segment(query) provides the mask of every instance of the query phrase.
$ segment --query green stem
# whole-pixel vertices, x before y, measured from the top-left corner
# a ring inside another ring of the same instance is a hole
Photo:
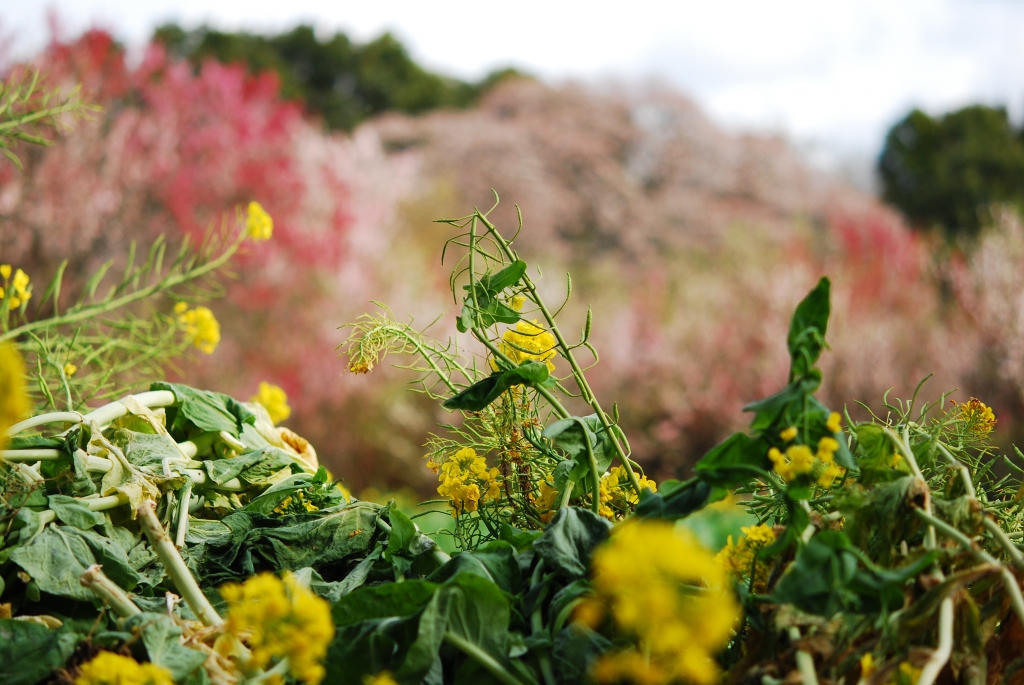
[[[585,423],[579,417],[570,417],[580,428],[583,434],[589,464],[592,476],[592,484],[593,488],[592,499],[592,510],[595,514],[600,515],[600,477],[596,460],[588,434],[588,429]]]
[[[493,657],[475,644],[451,631],[446,631],[443,639],[476,661],[501,682],[507,685],[524,685],[524,683],[507,670]]]
[[[96,564],[89,567],[80,579],[81,585],[89,589],[103,601],[110,606],[119,617],[124,618],[141,613],[139,607],[133,603],[125,592],[104,574],[100,565]]]
[[[581,368],[556,323],[552,314],[538,293],[535,283],[525,273],[522,279],[541,311],[562,352],[562,356],[568,361],[585,400],[594,410],[603,427],[608,433],[618,456],[624,467],[631,485],[639,498],[641,491],[641,486],[626,453],[591,388]],[[479,217],[506,256],[513,261],[518,258],[494,226],[477,210],[475,217]]]
[[[219,268],[231,258],[246,238],[246,233],[242,232],[237,240],[216,258],[192,270],[171,276],[152,285],[107,302],[82,307],[82,308],[62,315],[30,322],[0,334],[0,342],[15,339],[20,336],[36,330],[70,324],[96,317],[145,299],[160,291],[169,289],[186,282],[193,280]]]

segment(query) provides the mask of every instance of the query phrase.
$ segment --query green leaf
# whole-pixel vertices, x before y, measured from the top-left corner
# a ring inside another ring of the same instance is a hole
[[[0,680],[7,685],[33,685],[63,665],[72,654],[80,638],[73,632],[65,628],[53,630],[35,623],[10,619],[0,619]]]
[[[128,631],[141,630],[142,641],[145,646],[150,662],[168,669],[174,681],[181,682],[200,667],[206,659],[206,654],[200,651],[188,648],[181,644],[182,629],[167,614],[141,613],[128,618],[125,622],[124,629]]]
[[[792,318],[787,343],[792,361],[790,376],[791,381],[806,374],[816,363],[824,346],[830,312],[830,280],[826,277],[822,277],[817,285],[799,304]]]
[[[723,487],[734,487],[747,482],[752,478],[758,476],[767,477],[767,471],[772,467],[767,455],[770,445],[763,437],[752,438],[743,433],[736,433],[709,451],[695,466],[695,470],[700,479],[712,485]]]
[[[582,481],[589,485],[589,481],[584,480],[590,469],[585,440],[589,440],[596,461],[599,474],[607,470],[614,458],[615,450],[611,437],[595,413],[582,418],[578,417],[562,419],[551,424],[543,431],[542,436],[547,439],[551,439],[572,458],[574,465],[568,476],[568,480],[575,482]],[[580,426],[580,421],[584,424],[585,428]]]
[[[378,586],[359,588],[340,598],[332,607],[332,617],[336,625],[340,627],[354,624],[368,620],[399,616],[409,616],[421,611],[433,595],[438,586],[434,583],[420,580],[409,580],[402,583],[390,583]]]
[[[111,442],[121,448],[127,460],[138,467],[154,466],[161,467],[164,459],[181,459],[182,455],[176,444],[168,435],[138,432],[125,429],[118,429],[111,435]]]
[[[565,507],[558,512],[542,535],[534,544],[534,550],[544,561],[548,568],[571,580],[585,576],[594,550],[607,539],[611,528],[611,523],[587,510],[571,507]]]
[[[94,601],[95,595],[80,583],[81,576],[89,566],[98,563],[103,565],[105,573],[117,584],[129,591],[138,583],[139,575],[130,565],[123,549],[111,540],[90,531],[50,525],[27,544],[12,550],[9,559],[19,566],[37,583],[40,591],[81,601]]]
[[[283,450],[270,446],[229,458],[205,460],[204,464],[207,474],[214,483],[222,484],[237,477],[251,484],[258,484],[266,482],[266,478],[291,464],[292,460]]]
[[[443,406],[449,409],[469,411],[481,411],[493,402],[504,392],[517,385],[527,385],[531,387],[550,387],[553,383],[553,379],[549,378],[549,369],[545,363],[533,361],[524,361],[517,367],[495,373],[475,383],[444,402]]]
[[[749,403],[743,407],[742,412],[754,412],[755,416],[750,425],[750,430],[754,432],[762,432],[771,427],[780,425],[783,415],[790,417],[790,424],[796,423],[797,418],[804,409],[806,399],[816,391],[820,386],[822,378],[820,371],[813,369],[804,374],[777,393],[764,399]]]
[[[471,574],[461,574],[455,576],[441,587],[435,596],[438,601],[447,603],[447,629],[484,650],[501,663],[506,663],[508,629],[510,617],[510,609],[508,601],[498,586],[484,578]]]
[[[464,552],[456,556],[432,573],[429,578],[432,582],[441,583],[463,573],[479,576],[488,580],[496,585],[509,596],[518,595],[521,589],[521,572],[516,550],[511,544],[503,541],[492,541],[471,552]]]
[[[214,432],[225,431],[236,437],[240,436],[243,423],[254,424],[256,419],[252,413],[234,399],[224,394],[205,390],[195,389],[185,385],[162,382],[157,382],[150,385],[150,391],[167,390],[173,392],[177,401],[177,406],[167,410],[171,431],[182,438],[191,437],[192,428],[202,432]]]
[[[489,294],[496,295],[501,291],[518,283],[526,273],[528,267],[525,261],[521,260],[517,260],[492,275],[488,274],[483,276],[479,281],[479,285],[486,290]]]
[[[91,511],[84,502],[73,497],[61,495],[52,495],[48,497],[50,509],[54,511],[58,519],[69,526],[85,530],[104,523],[105,517],[102,513]]]
[[[707,504],[712,488],[710,484],[702,480],[693,480],[683,484],[671,481],[660,484],[658,493],[652,493],[645,491],[641,494],[640,501],[636,508],[635,513],[639,518],[657,518],[669,520],[674,520],[685,517],[693,512],[703,508]]]

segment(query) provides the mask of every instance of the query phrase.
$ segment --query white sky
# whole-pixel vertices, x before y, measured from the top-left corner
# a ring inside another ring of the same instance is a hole
[[[46,42],[46,11],[54,10],[70,35],[92,24],[108,28],[131,46],[141,45],[157,24],[171,19],[192,27],[204,22],[226,29],[278,30],[309,21],[325,32],[342,29],[360,41],[390,30],[403,40],[415,56],[429,67],[465,78],[478,78],[490,70],[511,64],[548,80],[656,77],[693,95],[718,121],[734,128],[782,132],[801,144],[863,159],[876,155],[887,127],[914,105],[936,112],[976,101],[1007,104],[1017,124],[1024,115],[1024,3],[1011,0],[700,0],[695,2],[518,0],[514,2],[423,0],[205,0],[0,0],[0,31],[15,36],[15,52],[25,54]]]

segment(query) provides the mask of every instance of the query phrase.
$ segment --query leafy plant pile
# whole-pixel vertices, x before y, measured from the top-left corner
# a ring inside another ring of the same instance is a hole
[[[996,419],[976,398],[960,404],[883,401],[884,412],[858,424],[816,400],[830,312],[830,282],[823,278],[796,308],[786,342],[792,362],[787,386],[750,406],[752,425],[706,453],[689,480],[654,483],[632,459],[616,405],[606,412],[587,381],[585,368],[597,362],[590,315],[572,343],[557,321],[573,290],[556,309],[546,303],[528,266],[484,212],[444,221],[458,232],[446,247],[461,252],[451,278],[459,331],[472,336],[480,353],[427,336],[383,309],[350,325],[346,351],[351,372],[368,373],[387,355],[409,354],[415,389],[439,400],[454,416],[444,433],[428,437],[425,459],[455,520],[448,555],[396,506],[357,501],[332,480],[304,439],[273,423],[288,413],[271,387],[253,403],[163,380],[93,410],[83,405],[89,389],[76,387],[76,353],[102,375],[100,335],[109,337],[120,372],[102,377],[105,394],[139,384],[131,366],[143,349],[116,343],[162,313],[132,309],[208,273],[191,260],[147,291],[144,285],[161,267],[128,274],[105,298],[88,291],[75,309],[31,319],[28,276],[6,281],[0,357],[0,425],[7,435],[0,466],[0,674],[12,685],[41,682],[112,683],[502,683],[506,685],[600,683],[887,683],[931,685],[940,678],[971,683],[1016,682],[1024,642],[1020,499],[1022,466],[987,443]],[[179,298],[165,324],[175,333],[155,348],[161,355],[192,346],[211,353],[219,336],[211,316]],[[273,222],[256,204],[223,260],[246,238],[269,239]],[[26,376],[35,383],[36,416],[21,421]],[[86,323],[95,334],[83,348],[76,342]]]

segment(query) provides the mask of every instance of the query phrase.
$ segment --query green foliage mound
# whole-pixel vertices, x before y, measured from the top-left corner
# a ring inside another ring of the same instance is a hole
[[[941,227],[947,236],[975,236],[984,224],[986,209],[993,203],[1010,203],[1020,207],[1024,202],[1024,132],[1014,129],[1004,108],[973,105],[936,118],[916,109],[892,127],[886,137],[878,167],[883,186],[883,197],[902,211],[914,226],[921,228]]]
[[[366,118],[387,111],[397,111],[416,114],[439,108],[464,108],[473,105],[481,95],[504,78],[522,75],[512,68],[495,71],[477,83],[470,83],[428,71],[413,60],[402,43],[388,32],[367,44],[358,44],[341,32],[327,38],[318,38],[312,26],[301,25],[288,32],[275,35],[221,32],[204,26],[188,31],[174,23],[157,28],[154,37],[177,56],[190,59],[198,66],[206,59],[215,59],[223,63],[245,63],[251,71],[273,70],[280,76],[283,97],[304,102],[311,111],[321,116],[328,128],[350,130]]]

